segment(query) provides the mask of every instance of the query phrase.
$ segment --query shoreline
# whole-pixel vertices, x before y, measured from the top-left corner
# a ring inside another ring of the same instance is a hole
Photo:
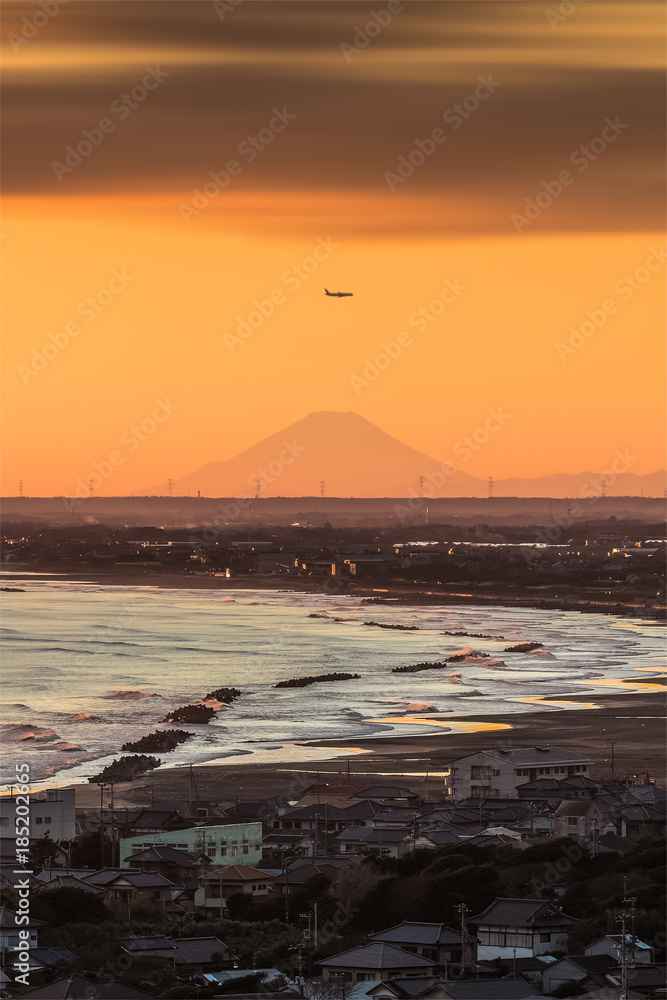
[[[268,800],[284,794],[297,799],[303,792],[303,785],[326,780],[326,776],[363,785],[385,782],[393,776],[401,776],[403,785],[420,789],[431,798],[442,799],[444,788],[440,773],[453,758],[502,745],[532,746],[546,743],[590,754],[597,762],[592,772],[610,781],[609,741],[614,740],[616,775],[635,774],[641,778],[647,772],[660,785],[666,784],[667,768],[664,752],[665,696],[657,692],[594,696],[596,708],[556,709],[540,712],[452,715],[440,721],[464,723],[463,728],[431,734],[374,736],[345,740],[313,740],[304,742],[303,747],[329,747],[350,753],[318,761],[308,759],[271,763],[261,762],[179,765],[149,772],[133,782],[115,785],[114,796],[119,808],[147,807],[162,800],[191,799],[194,787],[197,798],[233,805],[237,798],[241,801]],[[97,784],[64,782],[58,786],[77,789],[77,808],[86,811],[99,810],[99,792]],[[590,703],[590,695],[571,696],[570,701]]]
[[[444,603],[459,606],[526,608],[537,610],[557,610],[583,613],[632,617],[662,625],[667,622],[667,605],[641,601],[641,597],[633,596],[637,603],[628,599],[614,599],[594,588],[578,588],[572,584],[559,585],[557,594],[547,585],[524,587],[499,583],[493,589],[487,584],[478,585],[465,583],[450,587],[443,586],[435,590],[378,580],[387,586],[356,583],[336,587],[331,581],[319,581],[309,578],[271,575],[236,578],[217,577],[206,574],[184,574],[123,570],[119,572],[73,568],[31,569],[24,567],[9,570],[4,567],[0,569],[0,580],[19,582],[58,582],[91,585],[185,590],[266,591],[281,593],[300,593],[333,598],[364,598],[371,607],[373,603],[430,605]],[[467,590],[464,594],[460,590],[461,585]]]

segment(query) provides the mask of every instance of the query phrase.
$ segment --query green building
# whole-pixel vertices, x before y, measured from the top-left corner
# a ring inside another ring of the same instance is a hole
[[[206,854],[216,866],[241,864],[255,866],[262,861],[262,825],[259,821],[250,823],[226,824],[200,826],[169,832],[141,833],[120,840],[120,865],[124,865],[130,856],[151,847],[166,846],[192,854]]]

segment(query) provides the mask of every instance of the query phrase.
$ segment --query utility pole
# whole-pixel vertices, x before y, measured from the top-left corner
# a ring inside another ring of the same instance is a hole
[[[320,481],[320,494],[321,498],[324,498],[325,494],[325,481]]]
[[[462,976],[465,976],[466,952],[466,941],[467,937],[466,928],[466,914],[471,911],[464,903],[460,903],[457,907],[459,911],[461,920],[461,966]]]
[[[615,740],[610,740],[604,745],[611,748],[611,781],[613,785],[615,778]]]
[[[89,488],[89,495],[92,499],[93,495],[93,481],[91,477],[88,482]]]
[[[23,479],[19,480],[19,497],[22,498],[23,496]]]
[[[114,867],[116,859],[116,838],[115,823],[114,800],[114,782],[110,782],[110,788],[111,792],[110,799],[111,821],[111,867]]]
[[[420,475],[419,480],[419,494],[420,498],[424,498],[424,480],[426,478],[422,475]]]
[[[606,497],[606,480],[603,479],[601,483],[602,497]]]
[[[104,868],[104,833],[103,810],[103,796],[104,784],[100,782],[99,784],[100,790],[100,868]]]
[[[168,496],[171,498],[173,494],[173,481],[170,477],[167,482],[168,490]]]
[[[488,480],[489,498],[493,498],[493,493],[494,477],[489,475]]]
[[[255,484],[256,488],[255,499],[256,501],[259,497],[261,486],[260,480],[258,479]]]

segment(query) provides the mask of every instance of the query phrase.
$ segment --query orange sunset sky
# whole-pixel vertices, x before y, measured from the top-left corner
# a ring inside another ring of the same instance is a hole
[[[4,338],[4,494],[39,495],[73,494],[76,480],[118,448],[124,459],[100,493],[125,494],[187,474],[207,462],[226,459],[315,410],[355,411],[412,447],[443,461],[454,443],[479,426],[490,407],[502,407],[512,417],[466,465],[467,474],[500,478],[601,470],[625,448],[636,457],[631,472],[646,474],[664,465],[663,7],[658,3],[424,2],[264,2],[71,1],[60,8],[11,2],[3,3],[5,172],[3,236]],[[136,451],[123,453],[122,435],[153,413],[157,400],[169,400],[172,412]],[[410,335],[386,369],[369,379],[367,364],[405,332]],[[244,338],[238,325],[274,294],[273,311]],[[325,299],[323,287],[354,292],[353,299]],[[448,282],[459,290],[439,307]]]

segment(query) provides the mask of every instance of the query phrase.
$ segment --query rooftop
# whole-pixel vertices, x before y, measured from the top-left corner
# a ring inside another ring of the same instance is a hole
[[[383,970],[410,968],[433,969],[436,963],[427,960],[386,943],[377,941],[371,944],[348,950],[315,963],[320,966]]]

